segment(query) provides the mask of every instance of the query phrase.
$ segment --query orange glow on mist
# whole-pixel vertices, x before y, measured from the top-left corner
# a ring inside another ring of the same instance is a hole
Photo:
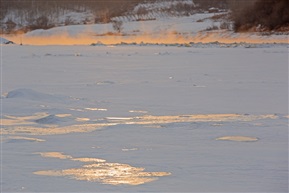
[[[183,44],[192,42],[199,43],[197,42],[206,43],[214,42],[218,41],[220,43],[238,43],[242,42],[259,44],[262,43],[288,43],[288,39],[287,36],[281,36],[275,39],[269,38],[265,36],[250,36],[245,33],[236,34],[232,35],[232,33],[212,32],[200,32],[193,34],[183,33],[170,32],[172,33],[158,34],[149,34],[145,33],[137,35],[106,35],[99,36],[89,35],[85,33],[74,36],[64,33],[44,36],[35,36],[21,35],[7,36],[6,38],[18,44],[22,43],[25,45],[91,45],[89,44],[100,42],[107,45],[112,44],[118,44],[122,42],[127,43],[138,43],[165,44],[172,44],[176,43]]]

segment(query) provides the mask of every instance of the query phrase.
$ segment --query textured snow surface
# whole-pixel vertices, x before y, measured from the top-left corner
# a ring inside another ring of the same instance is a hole
[[[1,121],[1,192],[173,192],[288,192],[288,44],[231,44],[227,46],[215,43],[186,46],[145,45],[75,46],[28,46],[8,45],[2,46],[2,63],[1,102],[2,106]]]

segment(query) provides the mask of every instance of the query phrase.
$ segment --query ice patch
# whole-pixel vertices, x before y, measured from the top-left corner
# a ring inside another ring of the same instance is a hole
[[[151,182],[158,179],[157,177],[168,176],[172,174],[168,172],[144,172],[145,168],[135,167],[131,166],[127,164],[117,163],[110,163],[105,160],[96,158],[74,158],[70,155],[66,155],[60,152],[41,152],[39,153],[43,157],[49,158],[68,159],[72,161],[89,162],[95,162],[90,164],[81,166],[80,168],[75,168],[60,170],[55,170],[37,171],[33,173],[37,175],[52,176],[66,176],[76,180],[80,180],[94,182],[99,182],[104,184],[117,185],[123,184],[130,185],[138,185],[146,183]]]
[[[1,126],[7,126],[14,125],[12,126],[21,125],[32,125],[36,123],[33,123],[33,122],[21,119],[7,119],[3,118],[2,120],[1,118]]]
[[[96,111],[107,111],[107,109],[103,108],[85,108],[85,110]]]
[[[101,81],[99,82],[95,83],[98,85],[111,85],[116,83],[112,81]]]
[[[19,136],[12,136],[8,137],[9,141],[7,142],[24,142],[22,141],[26,142],[24,141],[28,142],[26,141],[31,142],[45,142],[46,140],[35,138],[31,138]]]
[[[2,126],[9,126],[26,125],[35,125],[35,122],[31,121],[32,120],[43,118],[44,117],[49,115],[46,113],[37,113],[31,116],[15,116],[5,115],[4,118],[1,119],[1,122]]]
[[[3,126],[9,127],[18,126],[23,126],[21,127],[31,126],[33,127],[37,125],[35,124],[46,124],[50,125],[54,124],[58,124],[71,121],[75,120],[71,117],[73,115],[69,114],[62,114],[50,115],[46,113],[35,113],[34,115],[28,116],[16,116],[4,115],[4,116],[1,120],[2,127]]]
[[[82,133],[95,131],[95,130],[110,126],[117,125],[114,123],[100,123],[98,124],[80,124],[65,126],[45,125],[45,127],[35,126],[22,126],[6,127],[1,129],[0,134],[5,135],[23,134],[28,135],[58,135],[72,133]]]
[[[9,116],[12,120],[4,119],[3,122],[7,125],[0,130],[0,134],[15,134],[38,135],[51,135],[72,133],[76,133],[91,132],[101,128],[123,124],[130,125],[142,125],[151,127],[155,125],[158,129],[160,125],[164,124],[177,123],[202,122],[214,122],[214,124],[221,122],[236,122],[240,121],[245,122],[249,122],[258,120],[271,119],[277,119],[278,116],[271,114],[266,115],[228,114],[198,114],[192,115],[156,116],[148,115],[132,117],[105,117],[102,121],[98,123],[76,124],[72,121],[77,121],[77,119],[56,117],[58,116],[44,114],[45,116],[40,117],[37,119],[32,119],[34,121],[30,122],[29,121],[36,116],[19,117],[15,117]],[[71,125],[62,126],[60,125],[55,125],[58,123],[67,122]],[[79,121],[88,121],[88,118],[78,118],[78,122]],[[40,125],[35,125],[35,123],[40,123]],[[72,122],[68,122],[70,119]]]
[[[124,148],[121,150],[125,152],[130,151],[135,151],[139,149],[137,148]]]
[[[84,112],[84,110],[82,109],[70,108],[69,110],[73,111]]]
[[[106,117],[107,120],[131,120],[135,118],[132,117]]]
[[[259,140],[258,138],[254,137],[238,136],[223,136],[225,137],[220,137],[215,139],[218,140],[231,141],[244,142],[255,142]]]
[[[249,115],[243,114],[245,115],[239,114],[197,114],[193,115],[180,115],[168,116],[170,115],[164,116],[158,116],[148,115],[136,117],[108,117],[106,118],[107,120],[116,122],[116,121],[120,124],[134,124],[147,125],[158,124],[156,125],[163,124],[171,123],[192,122],[220,122],[241,121],[251,121],[263,119],[274,119],[279,118],[275,115]]]
[[[75,161],[86,162],[105,162],[107,161],[103,159],[93,158],[74,158],[71,160]]]
[[[148,111],[138,110],[131,110],[128,112],[133,113],[139,113],[144,114],[148,113]]]
[[[34,154],[39,154],[43,157],[48,158],[52,158],[65,159],[69,159],[73,158],[69,155],[65,155],[61,152],[38,152],[40,153],[36,153]]]
[[[55,116],[63,118],[64,117],[69,117],[73,115],[70,114],[56,114]]]
[[[91,120],[88,118],[76,118],[75,120],[79,122],[85,122]]]

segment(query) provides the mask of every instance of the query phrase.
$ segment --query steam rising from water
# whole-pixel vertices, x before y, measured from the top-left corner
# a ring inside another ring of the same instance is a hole
[[[238,43],[242,42],[259,44],[260,43],[288,43],[288,39],[286,35],[274,36],[277,38],[268,38],[268,36],[263,36],[248,34],[244,33],[236,34],[232,32],[224,31],[215,31],[213,32],[205,31],[194,33],[183,33],[174,31],[172,32],[167,32],[159,34],[146,33],[132,34],[110,34],[94,35],[90,33],[84,32],[72,35],[66,32],[56,33],[52,34],[30,35],[29,34],[8,36],[6,38],[18,44],[31,45],[91,45],[89,44],[100,42],[106,45],[114,44],[127,43],[134,43],[141,44],[139,43],[162,44],[184,44],[192,42],[197,43],[208,43],[217,41],[221,43]]]

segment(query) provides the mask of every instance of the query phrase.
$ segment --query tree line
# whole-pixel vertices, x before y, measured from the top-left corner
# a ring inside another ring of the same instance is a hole
[[[78,12],[91,12],[95,17],[95,21],[92,23],[105,23],[110,22],[110,18],[122,15],[129,9],[134,7],[138,3],[144,0],[0,0],[0,13],[1,29],[8,33],[13,31],[17,28],[21,28],[22,31],[28,31],[41,28],[44,29],[50,28],[55,25],[54,20],[59,16],[71,11]],[[69,18],[65,22],[66,25],[72,24]]]
[[[162,0],[0,0],[0,14],[1,28],[4,29],[3,25],[12,30],[15,28],[16,24],[13,18],[7,20],[7,14],[13,12],[14,15],[18,16],[24,25],[30,24],[29,25],[26,31],[39,28],[48,28],[53,27],[54,24],[50,20],[57,17],[67,11],[83,12],[88,11],[92,12],[95,17],[94,23],[106,23],[111,21],[110,19],[114,17],[121,16],[129,10],[132,10],[138,3],[160,1]],[[200,10],[201,9],[205,10],[211,7],[214,7],[231,10],[231,19],[233,23],[235,31],[247,31],[257,26],[263,29],[272,30],[280,28],[283,26],[289,26],[289,0],[193,0]],[[2,22],[5,17],[6,19],[5,23]],[[68,20],[66,24],[70,24]],[[19,26],[19,20],[17,24]]]
[[[262,30],[266,31],[271,30],[277,30],[284,27],[289,31],[289,0],[232,0],[228,0],[229,5],[232,11],[232,19],[234,23],[234,27],[235,31],[240,31],[257,30]]]

